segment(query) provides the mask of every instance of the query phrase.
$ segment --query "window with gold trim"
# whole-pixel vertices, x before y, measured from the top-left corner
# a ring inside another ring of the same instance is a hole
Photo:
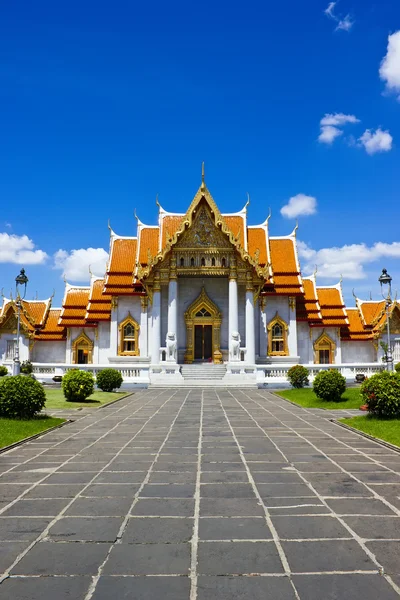
[[[335,350],[336,346],[332,339],[324,332],[323,332],[315,342],[314,345],[314,360],[315,364],[334,364]]]
[[[72,342],[72,364],[92,364],[93,360],[93,354],[94,342],[88,337],[84,331]]]
[[[139,325],[130,314],[123,322],[119,324],[119,342],[118,355],[126,355],[135,356],[139,355]]]
[[[268,354],[274,356],[283,356],[288,355],[288,345],[287,341],[288,333],[288,327],[287,323],[276,314],[267,327],[268,335]]]

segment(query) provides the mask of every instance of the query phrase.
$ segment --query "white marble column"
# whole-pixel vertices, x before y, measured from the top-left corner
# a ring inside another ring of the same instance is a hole
[[[232,257],[231,261],[229,279],[229,329],[228,327],[229,335],[229,350],[230,360],[240,360],[240,352],[236,351],[236,356],[233,356],[233,334],[239,334],[238,315],[238,285],[237,278],[236,259]]]
[[[296,308],[296,297],[289,297],[289,321],[288,342],[288,346],[289,356],[298,357],[297,339],[297,331]]]
[[[245,315],[246,323],[245,321],[246,341],[246,362],[251,365],[255,365],[255,321],[254,298],[254,292],[252,279],[252,275],[249,271],[246,276],[246,296]]]
[[[174,256],[171,258],[170,275],[168,290],[168,315],[167,338],[170,338],[166,340],[167,352],[167,360],[173,362],[177,362],[178,350],[178,284],[176,268],[176,260]],[[169,355],[168,347],[171,343],[171,348],[175,348],[172,356]]]
[[[260,343],[259,354],[260,358],[267,358],[267,351],[268,347],[267,342],[267,327],[266,304],[266,300],[265,296],[260,296],[259,300],[260,314],[260,319],[259,323],[260,329]]]
[[[152,314],[152,336],[151,359],[152,364],[160,364],[160,347],[161,325],[161,295],[160,278],[159,274],[155,274],[153,289]]]
[[[110,334],[110,350],[112,356],[117,356],[119,348],[118,339],[118,298],[113,296],[111,302],[111,311]]]
[[[140,357],[148,357],[148,296],[141,296],[141,312],[140,325],[139,343]]]

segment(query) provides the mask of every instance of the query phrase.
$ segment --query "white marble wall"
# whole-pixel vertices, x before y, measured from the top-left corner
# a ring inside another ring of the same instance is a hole
[[[32,362],[51,363],[65,363],[66,355],[66,340],[61,340],[59,341],[35,341],[33,348],[31,355]]]
[[[371,362],[375,362],[376,358],[376,352],[372,342],[368,341],[342,341],[342,363],[354,363],[363,362],[367,363]]]

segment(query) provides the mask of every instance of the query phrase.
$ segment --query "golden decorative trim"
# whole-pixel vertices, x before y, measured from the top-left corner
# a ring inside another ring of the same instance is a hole
[[[72,361],[71,359],[72,364],[78,364],[78,350],[83,350],[87,353],[88,357],[87,364],[92,364],[93,360],[93,354],[94,342],[88,337],[86,333],[82,329],[82,331],[75,339],[72,344]]]
[[[291,311],[294,311],[296,308],[296,298],[291,296],[288,300],[289,304],[289,307]]]
[[[119,334],[118,336],[119,340],[118,345],[118,356],[140,356],[139,343],[139,333],[140,327],[136,320],[131,316],[129,311],[127,318],[118,325],[118,330]],[[127,324],[131,324],[134,328],[135,351],[129,352],[124,350],[124,329]]]
[[[184,363],[192,363],[194,359],[194,333],[195,325],[212,325],[212,343],[213,353],[212,357],[215,364],[222,364],[222,354],[220,348],[220,329],[222,321],[222,315],[217,306],[208,296],[203,287],[201,292],[197,299],[190,305],[184,315],[186,327],[186,349],[184,359]],[[211,316],[206,317],[199,317],[195,315],[204,308]]]
[[[314,363],[319,365],[319,350],[329,350],[329,364],[334,364],[335,360],[334,361],[336,345],[327,333],[323,330],[320,336],[315,340],[314,345]]]
[[[111,301],[111,307],[112,309],[116,309],[118,306],[118,297],[112,296]]]
[[[142,296],[140,297],[141,305],[142,312],[147,312],[149,299],[147,296]]]
[[[288,346],[288,326],[286,322],[278,315],[277,311],[275,317],[271,320],[267,326],[268,338],[268,355],[273,356],[285,356],[289,355]],[[283,351],[273,351],[272,346],[273,341],[272,334],[272,328],[277,324],[282,327],[282,331]]]
[[[247,271],[246,276],[246,291],[248,291],[253,292],[254,290],[253,280],[253,276],[251,272],[249,271]]]
[[[156,272],[154,276],[153,289],[153,293],[156,292],[160,292],[161,290],[161,284],[160,273],[158,272]]]

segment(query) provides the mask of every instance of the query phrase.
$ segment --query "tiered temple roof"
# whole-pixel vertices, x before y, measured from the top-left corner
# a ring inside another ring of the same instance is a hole
[[[356,299],[356,308],[345,308],[340,284],[332,286],[317,286],[315,276],[302,278],[297,250],[296,229],[288,236],[269,237],[269,217],[259,225],[247,225],[247,202],[242,210],[236,213],[221,213],[206,186],[203,178],[202,183],[186,213],[169,213],[159,205],[158,225],[152,226],[146,225],[137,218],[137,235],[130,237],[117,235],[110,227],[110,254],[104,277],[91,277],[90,286],[66,285],[62,309],[51,309],[51,299],[44,301],[22,301],[21,323],[26,332],[39,340],[65,340],[65,327],[96,327],[99,321],[110,321],[112,296],[146,295],[141,274],[162,259],[191,225],[200,202],[206,202],[217,226],[225,234],[241,256],[265,282],[259,293],[264,296],[280,295],[296,297],[297,321],[307,322],[312,327],[339,327],[342,339],[348,341],[370,340],[378,335],[386,321],[385,301],[363,301]],[[16,309],[14,300],[4,299],[0,312],[0,328]],[[400,307],[395,301],[390,310]]]

